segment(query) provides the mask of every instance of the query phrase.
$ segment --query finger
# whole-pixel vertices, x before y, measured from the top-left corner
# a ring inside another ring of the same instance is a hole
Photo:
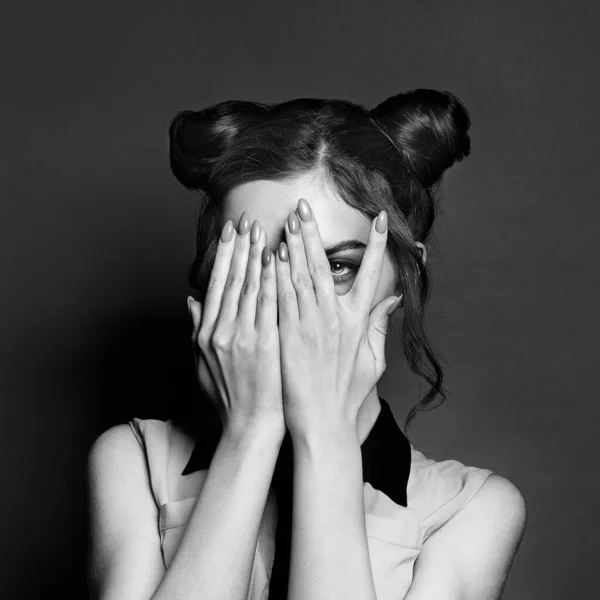
[[[201,326],[202,316],[202,303],[198,301],[194,300],[192,296],[188,296],[188,307],[193,323],[193,330],[191,338],[194,358],[197,366],[195,375],[197,382],[202,390],[206,392],[214,401],[218,396],[218,388],[211,369],[215,369],[217,373],[220,373],[219,366],[214,364],[210,357],[205,357],[201,349],[198,338],[199,331]]]
[[[387,215],[385,211],[381,211],[377,217],[372,221],[367,247],[353,286],[349,293],[352,301],[358,310],[364,315],[369,314],[374,299],[381,275],[383,262],[387,241]]]
[[[198,301],[195,300],[192,296],[188,296],[187,301],[189,314],[192,319],[193,327],[191,338],[194,345],[200,328],[202,316],[202,304]]]
[[[375,361],[377,377],[381,377],[386,368],[385,351],[385,342],[390,318],[389,309],[394,308],[394,304],[398,301],[398,297],[393,296],[385,299],[377,304],[371,311],[368,320],[367,335],[368,343]]]
[[[266,235],[258,220],[255,220],[252,226],[250,234],[250,247],[245,280],[242,286],[240,294],[237,319],[241,326],[247,330],[254,329],[255,327],[257,297],[261,283],[261,278],[262,266],[261,262],[262,250],[266,242]]]
[[[297,298],[295,290],[290,277],[289,259],[287,246],[285,242],[281,242],[275,257],[275,263],[279,325],[295,322],[299,321],[299,315]]]
[[[230,219],[228,220],[222,230],[212,268],[204,301],[203,314],[203,320],[205,327],[212,329],[217,319],[220,309],[225,284],[230,268],[231,260],[234,253],[237,234]]]
[[[266,229],[263,234],[265,241],[261,255],[261,264],[260,289],[257,297],[256,306],[255,329],[261,334],[277,332],[277,280],[275,262],[275,258],[267,243]]]
[[[284,227],[286,236],[288,252],[290,276],[292,284],[295,290],[297,299],[299,317],[302,319],[309,319],[313,317],[317,308],[317,303],[311,275],[309,271],[306,254],[303,241],[298,216],[293,212],[289,214]]]
[[[198,334],[200,329],[202,318],[202,304],[198,301],[194,300],[193,296],[188,296],[187,301],[189,313],[192,319],[193,324],[191,338],[193,354],[196,359],[200,351],[198,340]]]
[[[236,319],[238,310],[240,291],[245,279],[250,241],[249,237],[250,223],[250,219],[248,214],[245,210],[241,216],[239,221],[238,232],[235,243],[235,249],[231,261],[229,272],[225,280],[224,289],[219,314],[217,320],[218,323],[229,323]]]
[[[316,220],[308,203],[305,199],[301,198],[298,203],[298,211],[300,226],[309,273],[311,277],[317,304],[321,310],[327,311],[330,315],[336,311],[336,296],[334,283],[328,258],[325,252]]]

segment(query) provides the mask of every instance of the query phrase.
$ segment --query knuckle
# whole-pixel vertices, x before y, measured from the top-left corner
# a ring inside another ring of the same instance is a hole
[[[341,332],[341,323],[339,319],[340,318],[334,317],[328,321],[327,326],[329,333],[333,334],[337,334]]]
[[[250,296],[255,294],[258,290],[258,286],[254,281],[250,280],[246,280],[242,285],[240,294],[243,296]]]
[[[276,276],[272,273],[270,269],[262,267],[262,271],[261,276],[262,284],[265,285],[269,285],[276,280]]]
[[[257,297],[257,305],[261,307],[265,307],[270,305],[272,303],[273,299],[272,295],[269,294],[264,292],[261,292]]]
[[[320,278],[331,277],[331,268],[328,262],[318,261],[311,266],[311,271],[313,275]]]
[[[232,338],[232,345],[239,353],[239,351],[243,352],[247,352],[253,348],[253,344],[247,335],[245,335],[239,332]]]
[[[333,283],[333,281],[331,286],[328,285],[323,287],[321,291],[323,298],[324,301],[328,302],[333,298],[337,296]]]
[[[196,336],[193,333],[192,338],[192,343],[193,343],[198,346],[203,351],[206,346],[203,339],[200,335]]]
[[[320,345],[320,339],[321,337],[317,331],[310,329],[305,332],[304,335],[306,342],[312,347],[316,347]]]
[[[224,287],[225,291],[231,288],[239,287],[242,283],[240,276],[235,273],[229,273],[225,281]]]
[[[198,345],[202,351],[206,351],[206,350],[210,349],[210,336],[206,330],[200,329],[198,334],[197,341]]]
[[[210,342],[210,346],[213,351],[221,351],[219,352],[225,351],[229,348],[230,342],[228,338],[221,333],[217,332],[212,335]]]
[[[277,332],[268,331],[263,335],[261,337],[260,343],[258,346],[258,352],[263,355],[271,354],[279,349],[279,338]]]
[[[312,287],[312,279],[308,273],[302,272],[297,272],[292,274],[292,281],[294,285],[298,288],[305,288]]]
[[[295,298],[295,291],[292,289],[288,287],[282,289],[278,292],[278,296],[280,300],[284,302],[288,302],[294,300]]]

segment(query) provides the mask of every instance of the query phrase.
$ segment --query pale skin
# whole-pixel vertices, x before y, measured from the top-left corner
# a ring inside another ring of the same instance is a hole
[[[298,361],[293,370],[282,361],[282,388],[289,391],[231,421],[245,426],[225,428],[224,440],[213,461],[215,472],[201,490],[206,507],[221,502],[218,531],[207,508],[192,515],[168,574],[163,567],[156,525],[156,511],[145,473],[144,458],[126,425],[111,429],[97,441],[90,454],[91,518],[91,579],[102,600],[119,597],[160,600],[168,598],[218,598],[227,587],[229,599],[244,598],[260,517],[284,429],[276,408],[279,402],[294,443],[294,505],[289,600],[336,598],[376,600],[365,530],[360,449],[381,410],[376,386],[382,365],[366,353],[360,364],[372,361],[374,381],[364,384],[369,391],[361,398],[349,398],[327,379],[344,380],[343,365],[326,364],[320,377],[327,393],[310,404],[315,394],[303,393],[293,377],[303,380],[302,368],[312,373],[325,355],[310,363],[315,351],[302,336],[298,316],[309,307],[320,312],[311,316],[326,314],[325,301],[316,302],[319,291],[308,294],[291,275],[301,266],[314,273],[314,263],[325,256],[323,248],[350,238],[364,242],[367,250],[347,250],[328,256],[332,275],[344,274],[327,282],[342,306],[353,306],[363,318],[381,311],[386,299],[402,293],[394,278],[391,260],[371,220],[343,202],[334,189],[317,174],[308,174],[293,180],[251,182],[237,187],[228,195],[221,221],[238,223],[244,212],[260,222],[263,242],[275,253],[283,240],[289,250],[287,263],[274,253],[269,267],[276,276],[278,296],[277,328],[287,332],[280,340],[281,356],[292,346]],[[426,541],[415,563],[413,579],[405,600],[491,600],[499,598],[526,526],[526,507],[521,493],[508,479],[492,473],[476,496],[454,517]],[[307,198],[314,218],[307,223],[298,218],[299,232],[292,235],[286,222],[291,212],[298,215],[298,198]],[[336,260],[363,263],[379,272],[377,278],[361,278]],[[219,557],[205,550],[229,539],[228,552]],[[200,304],[192,305],[195,335],[200,330]],[[244,478],[244,471],[258,468],[261,475]],[[280,294],[290,284],[297,294]],[[255,433],[251,439],[239,432],[250,429]],[[243,414],[232,407],[222,415]],[[236,504],[236,495],[245,495],[247,501]],[[424,246],[418,243],[424,262],[427,256]],[[249,418],[260,413],[269,419]],[[257,500],[249,502],[251,488]],[[362,295],[350,293],[360,288]]]
[[[358,240],[367,245],[371,222],[361,213],[344,202],[337,193],[316,174],[309,174],[294,180],[283,182],[266,181],[252,182],[238,186],[229,194],[223,215],[223,223],[230,219],[237,224],[244,211],[259,221],[261,226],[266,230],[268,247],[275,255],[281,243],[286,241],[285,224],[288,215],[295,211],[299,198],[310,198],[310,205],[319,228],[322,244],[326,248],[343,240]],[[335,274],[344,274],[345,282],[341,277],[336,280],[335,293],[340,296],[347,294],[354,280],[348,267],[337,265],[334,260],[353,262],[359,266],[365,250],[354,249],[338,252],[328,257]],[[367,395],[359,410],[357,430],[361,445],[367,437],[381,409],[376,385]],[[389,297],[402,294],[402,287],[395,282],[390,254],[386,251],[383,257],[379,282],[376,288],[372,306]],[[416,241],[425,262],[427,258],[427,251],[422,243]]]

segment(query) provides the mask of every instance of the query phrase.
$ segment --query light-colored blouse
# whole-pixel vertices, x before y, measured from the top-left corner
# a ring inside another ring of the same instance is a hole
[[[406,489],[407,506],[398,505],[388,496],[365,481],[363,486],[367,539],[376,593],[378,600],[398,600],[406,596],[412,580],[414,563],[429,536],[453,517],[475,496],[492,470],[465,465],[456,460],[436,461],[427,457],[410,443],[411,457],[410,472]],[[182,472],[188,463],[197,440],[170,421],[134,418],[129,425],[145,454],[152,491],[159,513],[157,526],[165,568],[169,567],[200,492],[208,470],[198,470],[183,477]],[[275,550],[275,538],[277,519],[277,503],[272,487],[268,494],[259,530],[247,600],[267,600]]]

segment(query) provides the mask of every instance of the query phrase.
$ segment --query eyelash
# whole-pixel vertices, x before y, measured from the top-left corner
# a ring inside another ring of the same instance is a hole
[[[359,266],[352,262],[346,260],[338,259],[334,259],[329,261],[330,265],[335,264],[343,266],[349,268],[355,275],[358,270]],[[337,276],[332,273],[332,276],[334,280],[334,283],[344,283],[349,278],[348,274],[341,276]]]

